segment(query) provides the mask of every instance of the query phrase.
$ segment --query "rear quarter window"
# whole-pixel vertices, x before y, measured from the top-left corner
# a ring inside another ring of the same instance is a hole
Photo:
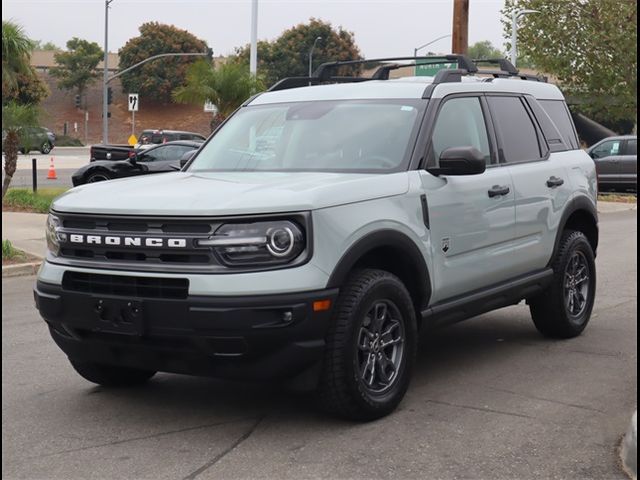
[[[574,124],[567,106],[565,102],[561,100],[539,100],[540,104],[555,124],[557,128],[562,135],[565,143],[569,148],[574,150],[579,148],[579,143]]]

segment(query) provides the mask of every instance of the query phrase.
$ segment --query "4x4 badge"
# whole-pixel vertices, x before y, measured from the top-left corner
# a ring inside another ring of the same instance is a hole
[[[442,251],[446,254],[450,249],[450,238],[448,237],[444,237],[446,238],[442,238],[442,246],[441,244]]]

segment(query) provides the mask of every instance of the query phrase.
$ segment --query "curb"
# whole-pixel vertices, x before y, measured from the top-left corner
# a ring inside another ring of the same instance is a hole
[[[597,206],[598,213],[611,213],[623,211],[633,210],[637,209],[637,203],[612,202],[598,201]]]
[[[38,261],[36,262],[26,263],[4,266],[2,268],[2,277],[12,277],[33,275],[37,274],[38,271],[43,261]]]
[[[633,415],[629,428],[622,442],[621,455],[623,466],[627,474],[634,480],[637,478],[637,410]]]

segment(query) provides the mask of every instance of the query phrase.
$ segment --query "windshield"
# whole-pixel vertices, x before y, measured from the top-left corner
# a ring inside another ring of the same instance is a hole
[[[189,167],[189,171],[319,171],[352,172],[395,172],[407,167],[426,101],[413,99],[409,100],[360,100],[288,103],[243,107],[206,143]]]

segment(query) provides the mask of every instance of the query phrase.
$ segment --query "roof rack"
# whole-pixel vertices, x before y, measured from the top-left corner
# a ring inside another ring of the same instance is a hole
[[[478,74],[486,74],[491,75],[495,78],[502,78],[517,77],[525,80],[546,81],[545,77],[525,74],[521,74],[511,62],[504,58],[492,59],[479,59],[473,60],[464,55],[456,54],[431,56],[396,57],[361,60],[327,62],[320,65],[311,76],[303,77],[287,77],[275,83],[268,91],[275,91],[306,86],[316,85],[324,83],[352,83],[373,80],[388,80],[390,71],[401,68],[423,65],[434,65],[446,63],[456,64],[457,69],[441,69],[434,78],[433,85],[441,83],[460,82],[463,76]],[[355,66],[372,63],[383,63],[370,77],[340,76],[336,75],[338,69],[345,66]],[[487,63],[498,66],[499,70],[479,70],[477,64]],[[409,60],[413,61],[409,63],[384,63]]]

